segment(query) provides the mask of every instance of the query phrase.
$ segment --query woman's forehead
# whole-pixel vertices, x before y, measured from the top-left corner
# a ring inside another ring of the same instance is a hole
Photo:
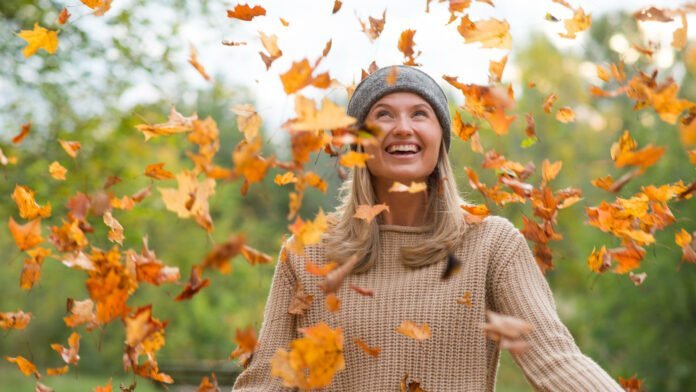
[[[414,93],[408,92],[394,92],[386,95],[382,97],[373,104],[373,108],[378,105],[393,106],[407,106],[426,105],[427,107],[431,107],[427,100],[426,100],[419,95]]]

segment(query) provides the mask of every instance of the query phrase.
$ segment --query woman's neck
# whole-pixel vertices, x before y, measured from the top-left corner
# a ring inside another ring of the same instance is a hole
[[[389,211],[384,211],[381,215],[381,223],[385,224],[407,226],[421,226],[427,224],[426,215],[427,203],[428,197],[427,190],[415,193],[403,192],[390,192],[387,190],[391,187],[392,183],[387,184],[382,181],[376,181],[373,183],[378,203],[384,203],[389,207]]]

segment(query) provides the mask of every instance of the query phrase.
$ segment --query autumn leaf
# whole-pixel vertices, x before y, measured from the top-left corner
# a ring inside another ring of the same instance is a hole
[[[643,283],[647,277],[647,273],[643,272],[644,273],[634,274],[632,270],[629,273],[629,277],[630,279],[634,284],[636,286],[643,284]]]
[[[262,124],[262,120],[260,116],[251,104],[239,104],[232,107],[232,112],[237,115],[237,125],[240,131],[243,133],[246,140],[251,141],[258,136],[259,130]]]
[[[201,279],[201,275],[202,271],[201,267],[194,265],[191,270],[190,277],[186,284],[184,289],[175,299],[175,301],[181,301],[185,300],[190,299],[202,289],[206,287],[210,284],[210,280],[208,278],[204,279]]]
[[[376,40],[380,35],[383,30],[386,19],[386,8],[383,12],[381,20],[374,17],[368,17],[368,22],[366,23],[361,20],[359,20],[360,25],[362,30],[368,37],[372,41]],[[340,4],[338,6],[340,9]]]
[[[23,225],[17,224],[11,216],[8,223],[9,229],[19,249],[23,251],[34,247],[44,241],[43,237],[41,237],[41,219],[37,218]]]
[[[321,109],[317,110],[314,101],[298,94],[295,99],[295,110],[298,117],[285,123],[283,127],[289,130],[298,131],[317,131],[338,128],[347,127],[355,123],[356,119],[346,114],[345,109],[333,103],[327,97],[323,100]]]
[[[176,213],[179,218],[194,218],[199,225],[208,231],[212,231],[213,223],[209,213],[209,208],[208,199],[215,194],[215,180],[208,178],[201,181],[197,181],[197,175],[191,171],[181,171],[176,177],[178,184],[178,189],[157,187],[162,195],[162,199],[167,209]]]
[[[463,304],[467,306],[467,308],[471,308],[472,307],[471,296],[471,292],[467,290],[464,294],[462,298],[457,299],[456,302],[459,304]]]
[[[272,262],[272,258],[271,256],[251,247],[247,245],[243,245],[241,249],[241,253],[244,258],[252,265],[261,264],[267,264]]]
[[[400,192],[417,193],[425,191],[427,187],[426,183],[422,182],[412,182],[408,186],[397,181],[395,181],[389,189],[388,192]]]
[[[575,39],[577,33],[587,30],[591,25],[592,21],[591,14],[585,14],[585,12],[580,6],[576,9],[572,7],[564,0],[551,0],[556,3],[560,4],[573,11],[573,18],[563,20],[566,31],[565,33],[559,33],[559,36],[570,39]]]
[[[473,22],[469,18],[466,14],[461,17],[460,24],[457,29],[467,43],[477,42],[481,43],[483,48],[491,48],[510,49],[512,44],[512,39],[509,30],[509,23],[505,20],[498,20],[494,18]]]
[[[544,102],[543,106],[544,110],[547,114],[551,112],[551,108],[557,99],[557,95],[552,93],[548,95]]]
[[[366,168],[366,160],[374,158],[372,154],[353,151],[349,151],[342,155],[339,161],[340,165],[351,168],[353,167]]]
[[[342,1],[338,0],[334,0],[334,6],[333,4],[332,14],[333,14],[337,13],[340,9],[342,5]]]
[[[238,345],[230,355],[230,359],[237,358],[243,368],[246,368],[258,344],[255,330],[252,326],[248,326],[245,330],[241,330],[237,328],[234,340]]]
[[[430,328],[425,322],[419,325],[411,321],[406,320],[401,323],[396,329],[396,331],[406,336],[414,339],[420,341],[425,340],[431,337],[431,333]]]
[[[268,53],[259,52],[260,55],[268,70],[274,61],[279,58],[282,54],[282,50],[280,50],[277,44],[278,37],[274,34],[266,36],[263,32],[259,32],[262,45]]]
[[[73,332],[68,339],[68,343],[69,347],[67,348],[60,344],[55,343],[51,344],[51,348],[55,351],[59,353],[64,362],[70,365],[77,365],[80,358],[79,353],[79,348],[80,336],[77,332]]]
[[[345,366],[343,351],[343,334],[341,328],[331,329],[324,321],[316,325],[298,329],[304,336],[291,342],[289,351],[279,348],[271,360],[271,372],[273,376],[282,378],[284,387],[298,387],[304,389],[322,388],[330,384],[336,372],[343,370]]]
[[[215,245],[215,246],[205,257],[201,264],[204,269],[213,268],[218,270],[223,274],[229,274],[232,270],[229,260],[237,255],[242,251],[244,243],[244,237],[230,234],[226,241]]]
[[[60,25],[63,25],[67,23],[71,15],[68,11],[67,8],[63,8],[59,14],[58,19],[59,20],[57,20]]]
[[[246,4],[237,4],[233,10],[227,10],[227,14],[228,18],[234,18],[245,21],[251,21],[254,17],[266,15],[266,10],[262,6],[258,6],[251,7]]]
[[[197,55],[197,51],[193,45],[191,43],[190,48],[190,55],[188,60],[189,62],[207,82],[211,80],[211,78],[207,73],[202,65],[198,61]]]
[[[24,290],[30,290],[38,281],[41,275],[41,268],[45,257],[51,254],[51,250],[46,248],[37,247],[32,249],[27,250],[27,252],[30,257],[24,260],[22,271],[20,277],[20,288]]]
[[[362,287],[360,287],[356,286],[352,284],[348,286],[350,289],[363,296],[368,296],[373,298],[374,294],[373,290]]]
[[[370,347],[368,344],[361,340],[355,337],[354,341],[357,346],[367,354],[373,357],[377,357],[379,356],[381,352],[381,348],[379,347]]]
[[[468,213],[465,216],[465,221],[470,224],[475,224],[484,221],[486,217],[490,215],[490,212],[488,208],[485,204],[473,205],[463,204],[459,207]]]
[[[313,296],[306,293],[303,286],[301,282],[297,281],[295,285],[292,299],[288,309],[288,313],[292,315],[301,315],[310,308],[313,298]]]
[[[56,51],[59,43],[58,36],[59,31],[52,31],[42,27],[37,23],[35,22],[33,30],[22,30],[16,35],[27,42],[27,46],[21,51],[26,59],[36,53],[39,49],[43,49],[53,55]]]
[[[64,151],[72,158],[76,158],[78,153],[81,148],[81,143],[77,141],[67,141],[59,139],[58,140],[59,142]]]
[[[414,44],[414,36],[416,32],[415,30],[407,29],[402,32],[399,39],[398,44],[398,49],[404,54],[405,58],[404,65],[413,66],[420,66],[415,61],[415,57],[419,56],[421,52],[416,53],[413,48]]]
[[[147,176],[156,180],[163,180],[172,179],[176,176],[171,172],[163,168],[166,163],[160,162],[159,163],[149,164],[146,167],[144,174]]]
[[[468,123],[463,123],[461,116],[459,112],[455,112],[455,114],[452,118],[451,132],[457,136],[464,141],[468,141],[476,132],[478,130],[478,126],[476,124]]]
[[[175,133],[190,132],[193,128],[193,122],[199,118],[196,113],[188,117],[183,116],[181,113],[177,112],[174,106],[171,106],[170,113],[167,122],[158,124],[139,124],[134,127],[143,133],[146,141],[154,137],[159,136],[177,134]]]
[[[378,204],[370,206],[371,205],[359,205],[356,212],[353,216],[355,218],[362,219],[369,223],[378,215],[384,211],[389,211],[389,206],[383,203],[384,204]]]
[[[67,169],[60,164],[59,162],[55,161],[54,160],[49,167],[49,173],[54,179],[61,180],[65,180],[66,178]]]
[[[95,11],[92,13],[96,16],[103,16],[110,8],[112,0],[79,0],[84,4]]]
[[[312,67],[307,59],[304,59],[298,62],[293,62],[290,69],[286,72],[280,75],[281,80],[286,94],[291,94],[311,85],[318,88],[327,88],[330,84],[330,78],[328,72],[313,76],[316,66]]]
[[[204,376],[196,392],[221,392],[218,383],[217,379],[213,371],[211,374],[212,383],[207,376]]]
[[[324,281],[320,282],[319,286],[325,294],[329,294],[337,292],[343,282],[360,260],[356,255],[350,256],[350,258],[328,273]]]
[[[64,365],[66,366],[55,368],[47,368],[47,375],[50,376],[58,376],[66,374],[69,370],[69,365]]]
[[[4,358],[8,361],[17,365],[19,369],[25,376],[34,375],[38,379],[40,378],[40,374],[37,371],[36,367],[33,363],[21,356],[13,357],[5,356]]]
[[[556,119],[560,122],[565,123],[574,122],[575,120],[575,114],[573,110],[569,107],[561,107],[556,113]]]
[[[135,276],[138,282],[146,282],[158,286],[164,283],[169,283],[178,281],[180,277],[179,267],[166,266],[162,261],[158,259],[154,251],[150,250],[148,244],[148,236],[142,238],[143,244],[140,254],[131,249],[126,250],[126,267],[131,275]]]
[[[507,54],[502,59],[498,61],[490,60],[489,63],[489,83],[496,83],[500,82],[502,78],[502,74],[506,65],[508,58]]]
[[[70,314],[63,319],[66,325],[71,328],[74,328],[79,325],[86,324],[87,332],[97,327],[99,324],[94,311],[94,303],[90,298],[80,301],[76,301],[71,298],[68,298],[67,303],[67,309]]]
[[[326,296],[325,301],[326,307],[328,311],[334,313],[340,310],[340,305],[341,301],[340,300],[335,294],[336,293],[330,293]]]
[[[487,309],[486,315],[487,322],[481,325],[488,338],[500,342],[500,349],[508,349],[515,354],[519,354],[525,351],[528,346],[527,342],[523,340],[523,335],[527,334],[535,328],[532,325],[521,319],[511,316],[499,314]]]
[[[21,143],[24,139],[29,133],[32,125],[31,121],[26,122],[28,123],[22,124],[20,133],[12,138],[12,143],[17,144]]]
[[[35,192],[26,186],[20,185],[16,185],[11,197],[16,203],[19,209],[20,216],[25,219],[46,218],[51,215],[51,205],[48,203],[42,207],[35,201],[34,196]]]
[[[20,330],[25,329],[31,320],[32,315],[31,311],[26,313],[22,310],[18,310],[14,312],[0,312],[0,327],[6,330],[11,329],[15,329]]]

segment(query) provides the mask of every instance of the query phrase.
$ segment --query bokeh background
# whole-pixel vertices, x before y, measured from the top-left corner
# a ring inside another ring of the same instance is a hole
[[[247,23],[227,18],[225,11],[237,3],[202,0],[114,0],[111,11],[97,18],[80,1],[2,0],[0,12],[0,149],[19,160],[15,165],[0,166],[0,222],[19,217],[11,195],[16,183],[35,189],[39,203],[50,201],[55,210],[49,224],[59,224],[68,198],[77,191],[92,193],[112,174],[124,179],[112,189],[120,195],[132,194],[151,182],[142,173],[147,164],[164,161],[171,172],[189,167],[185,152],[190,146],[181,134],[144,141],[135,124],[163,122],[172,104],[182,113],[213,117],[219,123],[221,147],[215,163],[229,167],[231,150],[243,137],[229,108],[236,104],[253,103],[264,120],[264,154],[289,158],[288,137],[279,125],[294,115],[292,98],[284,94],[278,75],[288,70],[292,61],[318,58],[327,39],[333,39],[332,51],[319,68],[346,85],[355,84],[373,59],[381,66],[404,61],[396,46],[400,31],[412,27],[422,69],[437,78],[450,96],[453,113],[464,99],[439,77],[445,74],[459,77],[461,82],[487,84],[488,60],[501,58],[505,51],[464,44],[454,25],[447,26],[446,5],[433,2],[430,13],[425,15],[425,1],[344,1],[342,10],[332,16],[333,1],[260,1],[268,15]],[[558,226],[565,239],[552,245],[556,268],[547,274],[560,314],[582,350],[616,378],[637,375],[649,391],[686,391],[696,388],[696,265],[680,263],[681,251],[673,241],[678,229],[695,230],[696,204],[691,199],[669,205],[678,222],[656,235],[657,243],[650,246],[640,269],[648,274],[645,282],[637,287],[625,276],[590,273],[586,261],[593,248],[618,246],[618,240],[586,224],[584,208],[615,197],[589,184],[599,176],[622,174],[610,160],[609,147],[627,128],[641,146],[651,143],[668,148],[660,162],[624,188],[618,196],[630,197],[644,185],[694,181],[694,166],[689,164],[675,126],[662,122],[652,109],[634,111],[628,98],[598,100],[589,94],[589,85],[600,84],[594,65],[625,60],[628,69],[659,70],[661,78],[672,76],[682,86],[680,97],[696,100],[696,52],[692,32],[686,50],[676,52],[669,44],[675,25],[635,21],[631,14],[647,5],[678,7],[686,2],[670,1],[573,2],[592,14],[593,26],[573,41],[557,37],[563,26],[546,20],[546,12],[567,18],[566,10],[550,1],[521,2],[498,0],[494,9],[482,3],[472,6],[471,17],[501,17],[509,20],[514,43],[502,81],[515,87],[518,113],[541,113],[541,103],[550,92],[559,95],[558,105],[573,107],[578,121],[563,125],[550,116],[536,116],[538,144],[522,149],[525,123],[522,115],[505,138],[481,131],[482,143],[515,161],[563,160],[564,166],[553,187],[580,187],[585,199],[558,215]],[[156,317],[169,321],[166,346],[157,354],[161,369],[180,381],[170,390],[188,390],[185,384],[198,384],[200,377],[214,370],[223,384],[230,385],[239,367],[229,360],[236,328],[259,327],[274,265],[251,266],[237,257],[230,275],[211,274],[211,285],[188,302],[173,301],[181,286],[141,286],[128,304],[154,304]],[[244,233],[251,245],[275,257],[287,227],[288,190],[275,185],[272,176],[253,186],[246,197],[240,195],[240,182],[219,184],[210,204],[215,230],[210,236],[192,221],[180,219],[166,209],[157,192],[133,210],[116,214],[125,230],[124,248],[140,249],[143,235],[164,262],[181,267],[183,277],[212,247],[232,233]],[[52,342],[64,343],[71,331],[63,324],[66,297],[86,298],[83,274],[49,258],[43,265],[41,282],[27,293],[18,287],[23,257],[5,226],[0,231],[0,311],[29,310],[34,316],[27,330],[4,332],[0,338],[1,356],[23,355],[43,367],[60,365],[58,356],[49,347]],[[101,330],[82,334],[80,370],[42,380],[59,391],[89,390],[110,380],[128,385],[135,379],[122,371],[123,327],[116,321]],[[14,34],[37,23],[52,26],[63,6],[73,14],[70,23],[61,27],[59,51],[53,56],[42,52],[25,60],[20,51],[25,43]],[[307,190],[300,215],[310,219],[318,209],[332,210],[339,180],[336,161],[322,154],[309,166],[329,182],[329,192]],[[469,187],[463,167],[479,168],[484,157],[472,152],[467,142],[454,141],[450,153],[462,194],[473,204],[485,201]],[[509,355],[503,354],[497,389],[502,392],[531,390]],[[0,361],[0,391],[33,390],[35,383],[7,361]],[[259,31],[277,34],[283,54],[267,71],[260,57]],[[359,22],[387,10],[384,34],[373,43],[361,32]],[[521,227],[522,216],[532,214],[529,204],[492,209]],[[326,96],[345,106],[346,89],[319,90],[309,87],[302,94],[318,100]],[[187,63],[191,43],[199,50],[199,60],[214,79],[208,83]],[[69,160],[56,141],[60,138],[82,142],[82,150],[76,160]],[[46,168],[56,159],[69,169],[68,181],[53,181]],[[642,57],[629,43],[661,42],[653,58]],[[106,226],[96,225],[91,244],[109,250]],[[11,139],[29,119],[33,129],[21,146],[12,145]],[[138,377],[137,391],[161,390],[159,385]],[[246,46],[222,46],[222,40],[245,41]],[[481,179],[492,184],[495,174],[487,172]],[[290,22],[286,28],[280,23],[279,16]]]

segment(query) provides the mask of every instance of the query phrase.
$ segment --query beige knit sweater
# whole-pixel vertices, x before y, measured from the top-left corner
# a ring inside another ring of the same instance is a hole
[[[500,352],[496,343],[484,337],[480,324],[484,322],[486,309],[522,318],[536,327],[528,336],[529,350],[513,357],[534,389],[540,391],[622,391],[621,387],[591,359],[581,353],[568,330],[558,317],[549,285],[540,271],[522,234],[505,217],[491,216],[479,224],[469,225],[455,254],[463,264],[458,273],[446,281],[441,280],[445,261],[416,269],[402,265],[399,250],[401,246],[413,244],[428,236],[431,227],[380,225],[381,256],[378,263],[368,272],[349,276],[337,293],[342,302],[338,313],[329,313],[323,301],[325,297],[317,285],[322,279],[305,272],[303,259],[288,252],[287,262],[277,264],[265,311],[257,348],[249,365],[236,380],[233,391],[286,391],[280,379],[271,375],[270,359],[278,348],[287,348],[291,340],[298,337],[297,329],[324,321],[333,327],[343,327],[345,368],[337,373],[327,391],[399,391],[401,378],[406,373],[428,392],[457,391],[494,391]],[[288,315],[288,308],[298,279],[315,299],[303,316]],[[394,331],[405,320],[428,324],[432,332],[431,338],[419,342]],[[322,245],[306,246],[307,256],[315,263],[327,263]],[[373,347],[381,347],[381,354],[377,357],[369,356],[353,342],[356,337]],[[350,284],[374,290],[374,297],[360,295],[349,288]],[[471,293],[471,307],[456,302],[467,290]]]

